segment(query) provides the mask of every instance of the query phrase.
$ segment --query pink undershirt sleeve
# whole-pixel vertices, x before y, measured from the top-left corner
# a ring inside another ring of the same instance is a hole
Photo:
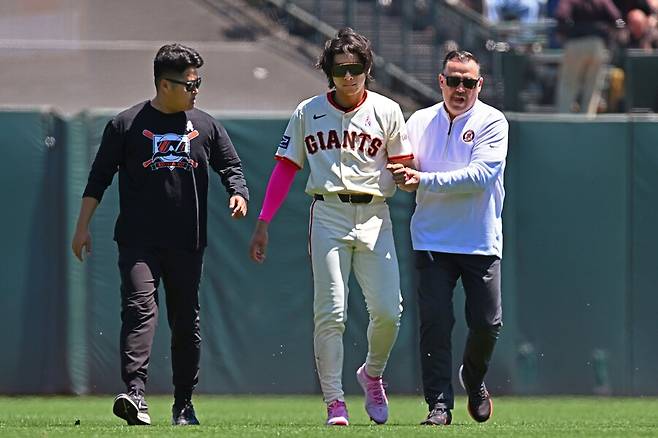
[[[299,169],[295,164],[290,161],[285,159],[278,160],[273,170],[268,183],[262,208],[260,213],[258,219],[269,223],[272,219],[282,204],[286,197],[294,180],[295,174]]]

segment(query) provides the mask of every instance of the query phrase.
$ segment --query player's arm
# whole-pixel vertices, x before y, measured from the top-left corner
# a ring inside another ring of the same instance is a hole
[[[406,168],[415,169],[413,147],[411,143],[407,125],[400,108],[397,104],[391,114],[391,122],[392,130],[389,136],[389,140],[387,144],[387,151],[389,155],[388,163],[386,169],[390,171],[395,180],[397,171],[399,172]],[[396,180],[396,184],[399,182]]]
[[[92,240],[89,230],[89,225],[96,209],[102,199],[104,192],[111,183],[114,175],[123,159],[123,137],[114,120],[106,125],[101,143],[93,163],[83,195],[81,206],[72,242],[72,248],[74,255],[83,262],[83,249],[86,254],[91,254]]]
[[[238,219],[246,216],[248,208],[249,193],[243,171],[241,161],[224,127],[213,124],[212,143],[210,151],[209,164],[219,175],[222,183],[226,190],[229,196],[229,209],[233,218]]]
[[[268,240],[268,228],[271,221],[287,196],[294,179],[296,173],[303,166],[305,155],[305,149],[302,145],[304,119],[303,112],[306,102],[302,102],[296,109],[289,121],[278,147],[275,156],[277,162],[269,179],[262,208],[250,242],[249,254],[251,259],[258,263],[262,263],[265,259]]]
[[[296,173],[300,169],[297,165],[288,159],[282,158],[277,161],[270,178],[267,187],[262,209],[252,236],[250,244],[250,257],[256,262],[261,263],[265,260],[266,250],[268,242],[268,230],[269,224],[284,201],[288,194]]]

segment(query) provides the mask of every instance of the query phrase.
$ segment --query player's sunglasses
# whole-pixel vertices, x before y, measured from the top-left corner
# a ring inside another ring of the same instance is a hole
[[[364,65],[360,63],[347,63],[343,64],[333,65],[331,71],[332,77],[344,77],[348,71],[349,71],[352,76],[356,76],[364,73],[365,69]]]
[[[463,83],[464,87],[468,89],[473,89],[477,86],[479,79],[465,78],[458,77],[452,76],[446,76],[445,79],[446,85],[452,88],[458,87],[460,83]]]
[[[164,78],[164,79],[177,84],[184,85],[187,92],[191,92],[200,87],[202,78],[200,77],[193,81],[181,81],[169,78]]]

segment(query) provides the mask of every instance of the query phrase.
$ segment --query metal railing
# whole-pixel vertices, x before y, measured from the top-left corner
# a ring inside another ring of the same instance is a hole
[[[480,59],[488,86],[483,89],[482,98],[495,105],[502,105],[504,97],[502,54],[514,50],[540,51],[548,40],[548,33],[554,25],[554,20],[543,19],[533,24],[521,24],[514,22],[492,24],[480,14],[455,0],[427,0],[420,2],[401,0],[389,2],[382,0],[262,0],[302,24],[304,36],[310,38],[315,42],[333,37],[338,27],[351,26],[367,36],[373,44],[378,82],[396,91],[412,95],[423,104],[440,100],[440,94],[436,84],[436,76],[440,70],[443,57],[448,50],[460,48],[471,51]]]

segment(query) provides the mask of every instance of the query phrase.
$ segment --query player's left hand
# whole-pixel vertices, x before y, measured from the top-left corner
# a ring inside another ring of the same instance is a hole
[[[247,202],[242,196],[238,195],[232,195],[229,201],[229,208],[231,211],[231,216],[235,219],[239,219],[245,217],[247,213]]]
[[[258,263],[263,263],[266,257],[266,251],[269,239],[268,232],[268,223],[262,220],[258,220],[250,241],[249,255],[252,260]]]

